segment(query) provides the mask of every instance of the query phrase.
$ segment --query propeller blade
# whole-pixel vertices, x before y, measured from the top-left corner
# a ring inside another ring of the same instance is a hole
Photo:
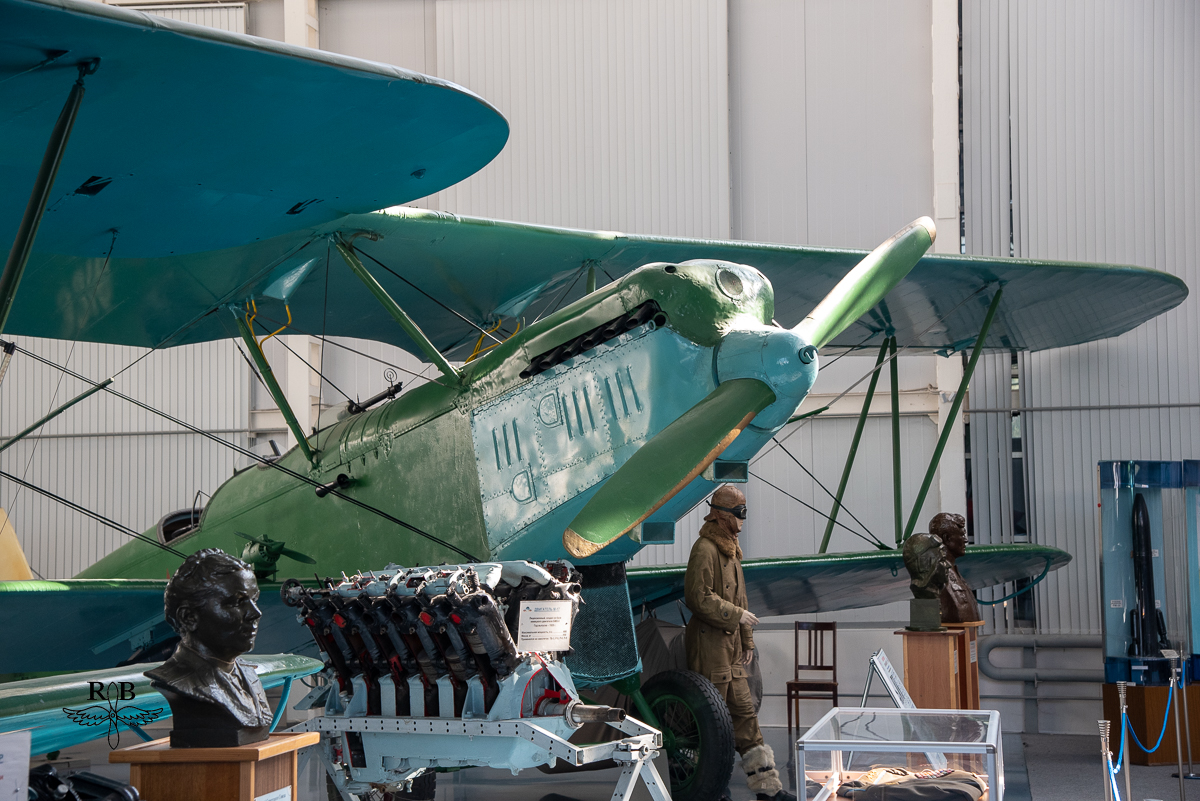
[[[235,535],[236,535],[249,541],[266,547],[272,543],[268,540],[263,540],[239,531],[234,531]]]
[[[872,308],[905,277],[932,244],[936,236],[934,220],[923,216],[902,229],[870,253],[834,287],[809,315],[793,330],[807,342],[819,349]]]
[[[288,548],[284,548],[279,552],[282,555],[304,564],[312,565],[316,564],[316,560],[300,552]]]
[[[693,480],[727,448],[755,415],[775,401],[777,397],[766,384],[755,379],[744,378],[726,381],[644,445],[610,477],[574,519],[563,535],[564,546],[574,557],[581,558],[591,555],[638,525]]]

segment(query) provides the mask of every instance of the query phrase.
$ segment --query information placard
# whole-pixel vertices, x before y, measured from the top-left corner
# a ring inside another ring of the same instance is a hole
[[[917,708],[900,677],[881,648],[871,656],[868,671],[868,677],[863,699],[864,707],[870,687],[871,672],[879,676],[896,707],[902,709],[913,709]],[[944,754],[933,752],[926,752],[926,758],[934,769],[941,770],[946,768],[948,764]],[[957,669],[957,660],[954,667]]]
[[[522,601],[519,612],[518,651],[532,652],[567,651],[570,647],[573,602],[569,600],[549,600],[547,601]]]
[[[25,801],[28,795],[28,779],[31,743],[31,733],[27,730],[0,735],[0,798],[4,801]]]
[[[901,678],[882,649],[873,654],[870,661],[880,679],[884,684],[887,691],[897,708],[908,709],[915,709],[916,707],[905,687]]]

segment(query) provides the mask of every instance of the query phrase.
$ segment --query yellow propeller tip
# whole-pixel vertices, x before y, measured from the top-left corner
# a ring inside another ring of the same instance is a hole
[[[595,553],[605,546],[607,543],[598,544],[585,539],[579,535],[571,528],[567,528],[564,532],[562,539],[564,546],[569,553],[576,558],[585,558]]]
[[[928,232],[931,242],[936,240],[937,231],[936,229],[936,225],[933,219],[927,216],[923,216],[914,222],[924,227]]]

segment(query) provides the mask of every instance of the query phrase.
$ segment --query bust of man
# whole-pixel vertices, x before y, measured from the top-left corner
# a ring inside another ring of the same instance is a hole
[[[957,567],[955,560],[965,554],[967,541],[965,525],[965,518],[961,515],[949,513],[938,513],[929,524],[930,532],[941,539],[945,547],[948,565],[946,583],[940,594],[941,621],[951,623],[963,623],[981,620],[977,603],[970,586],[962,576]]]
[[[942,540],[930,533],[918,533],[909,537],[905,542],[903,550],[903,562],[910,576],[910,588],[914,596],[910,603],[910,621],[907,629],[913,631],[943,631],[938,599],[947,580],[949,566]]]
[[[915,599],[925,600],[938,599],[947,579],[948,565],[942,541],[933,533],[917,533],[909,537],[905,542],[903,550],[903,559],[910,576],[910,588]]]
[[[262,741],[268,737],[272,713],[253,667],[237,658],[253,647],[261,614],[256,604],[259,593],[253,572],[246,563],[217,549],[204,549],[189,556],[169,581],[164,596],[165,617],[182,639],[171,657],[159,667],[144,673],[170,703],[175,725],[170,738],[172,747],[227,747]]]

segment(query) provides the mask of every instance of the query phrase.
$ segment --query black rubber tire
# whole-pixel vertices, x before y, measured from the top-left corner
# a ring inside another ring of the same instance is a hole
[[[732,720],[725,701],[706,677],[691,671],[672,670],[655,675],[642,688],[643,695],[663,727],[664,749],[667,755],[672,798],[694,801],[718,801],[728,786],[734,763],[734,737]]]

